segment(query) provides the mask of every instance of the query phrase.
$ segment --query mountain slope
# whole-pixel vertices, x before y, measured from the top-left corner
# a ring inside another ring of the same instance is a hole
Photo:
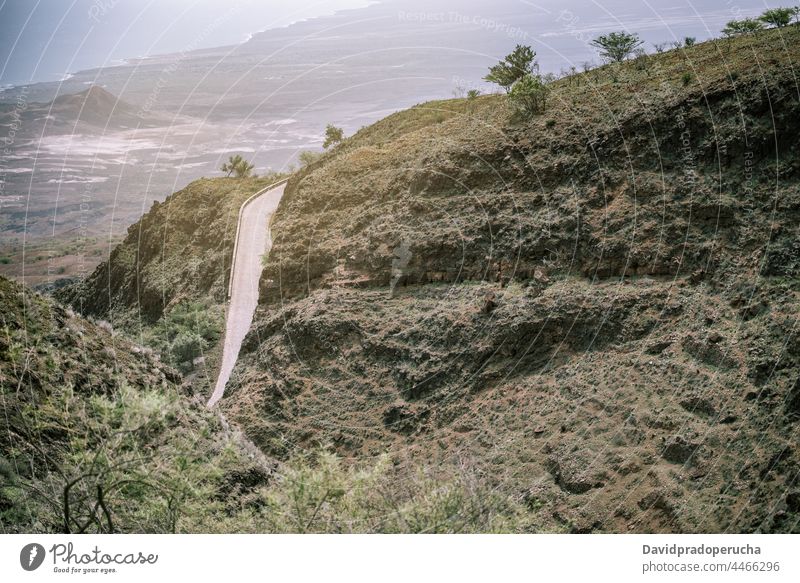
[[[358,458],[389,450],[399,465],[432,461],[443,475],[469,463],[494,487],[528,503],[544,524],[575,531],[796,532],[800,527],[800,458],[797,453],[800,346],[797,341],[800,195],[797,141],[800,99],[795,71],[799,56],[800,27],[711,42],[567,77],[552,85],[546,112],[526,121],[515,116],[502,95],[428,103],[394,115],[358,133],[317,164],[291,179],[272,226],[274,244],[262,282],[262,304],[221,408],[263,449],[278,458],[319,443],[333,443],[342,454]]]

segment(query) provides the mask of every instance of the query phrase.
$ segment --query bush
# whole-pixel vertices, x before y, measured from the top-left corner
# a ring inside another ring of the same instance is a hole
[[[254,165],[244,160],[242,156],[237,154],[236,156],[231,156],[227,162],[221,167],[221,171],[226,173],[227,177],[234,173],[237,178],[246,178],[252,176],[252,170],[254,169]]]
[[[488,74],[484,78],[486,81],[500,85],[508,92],[515,82],[527,75],[531,75],[539,68],[535,61],[536,54],[529,46],[517,45],[514,51],[497,64],[491,67]]]
[[[145,343],[158,351],[165,362],[185,372],[191,370],[193,360],[201,355],[221,338],[224,322],[220,309],[198,302],[184,302],[177,305],[158,322],[145,336]]]
[[[648,57],[646,51],[641,47],[634,50],[634,63],[637,70],[646,70],[648,65]]]
[[[471,89],[467,92],[466,96],[468,100],[473,100],[477,98],[481,93],[479,90],[475,89]]]
[[[684,42],[684,46],[688,48],[694,46],[696,43],[696,38],[694,37],[685,37]]]
[[[796,13],[796,8],[776,8],[766,10],[759,18],[759,20],[769,25],[779,28],[785,27],[790,24],[792,18]]]
[[[512,86],[509,96],[509,99],[515,110],[525,116],[529,116],[535,114],[544,112],[546,107],[546,100],[547,88],[539,75],[525,75]]]
[[[468,476],[462,475],[449,479],[434,478],[424,469],[410,475],[398,475],[387,456],[378,457],[376,462],[359,466],[348,465],[331,452],[298,455],[279,470],[279,477],[265,490],[267,531],[290,533],[453,533],[517,531],[520,509],[509,499],[479,486]]]
[[[606,35],[602,35],[593,40],[591,44],[599,49],[602,57],[613,62],[621,62],[631,55],[636,48],[643,44],[643,43],[636,34],[630,34],[622,32],[613,32]]]
[[[722,30],[723,34],[729,37],[745,35],[746,34],[752,34],[762,29],[763,29],[763,24],[758,20],[748,18],[748,19],[730,21]]]
[[[685,72],[682,77],[682,83],[684,87],[688,86],[691,82],[693,79],[693,74],[689,72]]]
[[[297,156],[300,164],[302,168],[310,165],[316,162],[322,158],[323,152],[303,151]]]

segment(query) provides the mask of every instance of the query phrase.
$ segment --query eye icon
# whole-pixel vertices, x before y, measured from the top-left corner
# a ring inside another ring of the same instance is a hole
[[[40,567],[45,558],[45,550],[43,546],[37,543],[32,543],[24,546],[20,553],[20,563],[23,569],[27,571],[33,571]]]

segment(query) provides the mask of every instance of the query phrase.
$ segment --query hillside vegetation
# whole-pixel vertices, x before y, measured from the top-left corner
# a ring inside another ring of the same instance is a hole
[[[432,462],[443,477],[468,464],[491,486],[526,505],[544,528],[612,532],[797,532],[800,515],[798,291],[800,200],[798,144],[800,105],[796,67],[800,53],[800,28],[792,26],[641,57],[570,76],[551,84],[545,112],[528,118],[515,114],[502,94],[427,103],[390,116],[348,139],[291,179],[273,222],[274,245],[262,279],[262,304],[221,408],[260,448],[279,459],[328,442],[342,455],[359,459],[389,452],[398,468]]]
[[[194,397],[181,385],[178,373],[160,363],[151,351],[112,334],[107,324],[98,325],[21,286],[0,277],[0,396],[3,408],[3,429],[0,433],[0,532],[136,532],[433,532],[512,531],[526,528],[525,517],[512,501],[484,488],[467,470],[449,482],[436,481],[423,466],[402,481],[386,457],[352,467],[325,450],[297,455],[284,465],[267,458],[217,414],[205,409],[205,396]]]

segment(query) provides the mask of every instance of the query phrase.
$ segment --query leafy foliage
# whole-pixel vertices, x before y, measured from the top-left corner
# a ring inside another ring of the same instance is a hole
[[[423,467],[399,471],[386,455],[354,467],[326,451],[296,455],[284,465],[269,460],[204,406],[204,402],[184,394],[173,374],[147,349],[141,348],[31,292],[0,277],[0,308],[4,315],[0,346],[0,396],[4,406],[4,429],[0,434],[0,532],[123,533],[198,532],[475,532],[524,530],[528,515],[514,501],[479,485],[475,476],[456,467],[447,473]],[[167,328],[188,328],[202,337],[203,329],[196,324],[203,306],[189,303],[174,309]]]
[[[600,35],[590,43],[599,49],[602,57],[613,62],[620,62],[624,60],[633,53],[635,49],[642,45],[643,43],[636,34],[630,34],[623,31],[618,32],[612,32],[606,35]]]
[[[316,162],[322,158],[323,153],[319,152],[309,151],[301,151],[298,157],[301,167],[305,167]]]
[[[747,19],[729,21],[722,30],[723,34],[729,37],[752,34],[764,28],[762,22],[756,19],[746,18]]]
[[[543,82],[540,76],[528,74],[524,76],[515,83],[512,88],[509,95],[509,100],[514,108],[520,113],[526,116],[544,112],[546,105],[547,87]]]
[[[224,323],[224,318],[219,307],[211,305],[207,302],[187,302],[179,303],[171,310],[154,326],[148,330],[145,336],[145,343],[158,351],[167,363],[186,372],[192,369],[192,360],[201,356],[219,340]]]
[[[346,464],[336,455],[324,450],[310,454],[300,454],[280,468],[280,477],[263,492],[267,503],[266,517],[271,532],[326,533],[374,532],[389,533],[443,533],[504,532],[520,530],[521,509],[512,501],[477,484],[471,476],[462,474],[445,481],[433,477],[430,471],[422,468],[410,475],[395,471],[388,456],[380,456],[373,462],[355,466]]]
[[[797,8],[776,8],[772,9],[769,9],[763,12],[759,19],[761,21],[769,25],[779,28],[787,26],[791,23],[791,19],[796,13]]]
[[[229,158],[228,162],[224,163],[220,170],[226,173],[227,177],[234,173],[237,178],[246,178],[252,176],[252,171],[255,165],[245,160],[241,155],[237,154]]]
[[[500,85],[508,92],[516,81],[523,78],[526,75],[532,75],[539,68],[535,61],[536,54],[530,46],[517,45],[514,51],[508,55],[500,62],[489,69],[489,73],[484,78],[486,81]]]
[[[344,134],[343,129],[335,126],[331,124],[327,124],[325,131],[325,138],[323,144],[323,148],[327,149],[331,146],[335,145],[341,142],[344,138]]]

